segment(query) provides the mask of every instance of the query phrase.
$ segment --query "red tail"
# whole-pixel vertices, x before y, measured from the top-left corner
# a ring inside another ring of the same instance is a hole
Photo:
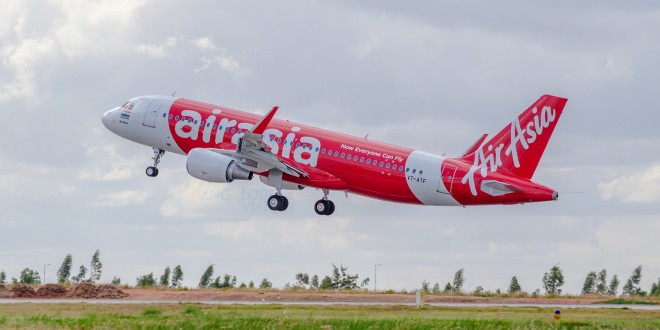
[[[514,174],[527,179],[531,179],[537,167],[566,103],[568,99],[549,95],[543,95],[534,103],[491,139],[484,143],[482,147],[485,154],[493,154],[497,157],[493,160],[495,167],[504,167]]]

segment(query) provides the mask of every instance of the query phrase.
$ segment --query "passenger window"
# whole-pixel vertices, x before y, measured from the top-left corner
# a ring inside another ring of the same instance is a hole
[[[179,120],[179,116],[177,115],[175,118],[175,120],[179,121],[177,120]]]
[[[235,133],[236,131],[235,127],[234,129],[233,127],[231,130],[231,133]]]
[[[345,157],[345,153],[342,152],[340,156],[342,159]]]
[[[411,168],[406,168],[406,173],[408,173],[410,169]]]
[[[165,114],[164,112],[162,117],[165,118],[167,116],[166,112]]]
[[[371,163],[371,159],[366,158],[368,159],[366,159],[366,164],[370,164]]]
[[[413,169],[412,172],[412,174],[415,174],[416,173],[416,169]]]
[[[354,161],[358,161],[358,157],[356,154],[353,159]]]
[[[404,166],[402,165],[400,166],[399,167],[399,171],[401,171],[402,172],[404,168]]]
[[[321,151],[322,154],[325,154],[326,149],[324,148],[322,148]]]
[[[379,164],[379,167],[383,167],[384,163],[382,160]]]
[[[339,155],[338,151],[335,151],[334,154],[335,157],[338,157],[338,153]]]
[[[296,143],[296,147],[300,147],[300,143]]]
[[[348,161],[349,160],[352,158],[351,154],[348,154],[347,157]]]
[[[216,129],[217,128],[217,124],[214,124],[213,127],[213,129]]]
[[[387,163],[385,167],[388,169],[390,168],[390,163]]]
[[[419,175],[422,175],[423,173],[423,172],[421,169],[419,172]]]
[[[360,157],[360,161],[361,163],[364,162],[364,157]]]
[[[316,147],[315,151],[318,152],[319,151],[319,147]],[[310,146],[310,148],[311,148],[311,147]]]
[[[173,115],[171,113],[169,116],[169,119],[172,119]]]

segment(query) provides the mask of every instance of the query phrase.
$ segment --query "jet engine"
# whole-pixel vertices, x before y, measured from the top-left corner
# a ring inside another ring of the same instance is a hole
[[[233,158],[207,149],[199,148],[195,148],[190,151],[187,158],[186,165],[187,170],[190,175],[198,179],[210,182],[223,183],[227,183],[236,180],[252,180],[253,173],[239,166]]]

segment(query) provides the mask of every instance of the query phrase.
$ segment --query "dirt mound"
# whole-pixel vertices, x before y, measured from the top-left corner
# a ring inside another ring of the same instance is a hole
[[[105,285],[100,285],[96,288],[97,290],[97,294],[96,298],[103,299],[119,299],[127,297],[128,295],[118,288],[116,286],[108,284],[103,284]]]
[[[35,290],[31,287],[27,285],[13,285],[10,290],[13,294],[14,299],[15,298],[27,298],[34,297],[36,294]]]
[[[62,297],[66,294],[68,290],[64,287],[56,284],[47,284],[39,288],[36,292],[36,296],[40,298],[53,298]]]
[[[128,295],[113,285],[108,284],[96,286],[90,283],[82,283],[77,285],[70,291],[65,295],[70,298],[95,299],[119,299],[127,297]]]

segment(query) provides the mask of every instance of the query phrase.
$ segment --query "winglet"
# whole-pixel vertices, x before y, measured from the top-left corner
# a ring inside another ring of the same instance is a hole
[[[250,133],[259,134],[263,134],[263,133],[274,116],[279,107],[278,106],[274,106],[258,123],[254,125],[252,129],[248,132]]]

